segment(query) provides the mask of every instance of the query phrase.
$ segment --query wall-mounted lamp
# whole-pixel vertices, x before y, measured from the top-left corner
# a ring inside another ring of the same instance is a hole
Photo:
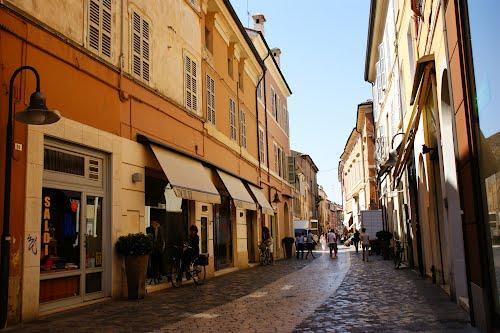
[[[138,173],[133,173],[132,176],[132,181],[133,183],[137,183],[142,182],[143,179],[142,174],[137,172]]]
[[[422,154],[430,154],[430,158],[431,160],[435,160],[437,157],[437,149],[433,147],[428,147],[427,145],[423,144],[422,147]]]

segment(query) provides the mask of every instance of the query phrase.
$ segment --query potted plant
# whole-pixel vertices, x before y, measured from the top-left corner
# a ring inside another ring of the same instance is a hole
[[[145,297],[145,286],[147,269],[148,257],[153,249],[153,240],[151,236],[140,233],[130,234],[126,236],[121,236],[115,245],[117,252],[125,258],[125,267],[129,299],[140,299]]]
[[[290,259],[292,256],[292,245],[294,244],[295,240],[293,237],[284,237],[282,240],[282,244],[283,244],[285,249],[286,259]]]
[[[389,249],[390,241],[393,237],[393,235],[390,231],[381,230],[376,233],[376,236],[380,244],[380,245],[384,259],[387,260],[389,259]]]

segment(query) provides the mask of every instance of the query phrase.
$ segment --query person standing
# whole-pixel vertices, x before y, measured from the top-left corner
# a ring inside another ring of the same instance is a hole
[[[297,235],[295,239],[296,253],[296,258],[299,259],[299,253],[300,255],[300,259],[304,259],[304,234],[302,233],[298,235]]]
[[[366,228],[362,228],[362,233],[360,234],[360,238],[362,245],[363,262],[364,261],[368,261],[368,252],[370,244],[369,236],[366,232]]]
[[[312,251],[314,247],[314,241],[312,232],[309,231],[306,238],[306,245],[307,249],[306,258],[307,259],[309,254],[311,254],[312,258],[315,259],[314,255]]]
[[[337,258],[337,239],[336,235],[331,228],[327,234],[327,239],[328,245],[330,252],[330,258]],[[332,257],[332,252],[336,253],[335,254],[335,257]]]
[[[358,248],[358,247],[360,240],[360,234],[358,230],[356,228],[353,238],[353,242],[355,246],[356,253],[359,253]]]

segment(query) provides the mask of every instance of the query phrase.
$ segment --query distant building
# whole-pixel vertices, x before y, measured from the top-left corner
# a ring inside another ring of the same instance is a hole
[[[318,206],[319,200],[317,180],[317,173],[319,170],[315,163],[309,155],[296,151],[291,150],[292,159],[289,162],[290,166],[295,172],[295,182],[293,218],[294,224],[298,221],[307,221],[308,228],[318,230],[319,213]]]
[[[351,133],[347,141],[339,163],[339,179],[342,188],[344,224],[347,228],[354,228],[359,229],[361,225],[359,215],[361,210],[372,209],[378,209],[378,199],[376,183],[374,142],[374,129],[372,109],[373,106],[371,100],[358,105],[356,124]]]

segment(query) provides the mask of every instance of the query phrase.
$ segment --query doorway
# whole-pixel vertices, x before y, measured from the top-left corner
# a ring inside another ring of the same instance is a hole
[[[256,234],[256,211],[246,210],[246,217],[247,239],[247,245],[248,261],[252,263],[257,261],[256,255],[256,251],[255,251],[257,239]]]
[[[221,194],[221,204],[214,204],[214,245],[215,269],[218,270],[230,267],[233,265],[232,227],[231,226],[231,199],[227,196]]]
[[[44,147],[44,165],[41,207],[42,211],[41,230],[42,235],[40,261],[40,288],[39,299],[41,312],[104,297],[110,295],[109,262],[110,245],[109,236],[110,221],[108,208],[109,202],[107,191],[107,157],[103,154],[57,142],[47,141]]]

